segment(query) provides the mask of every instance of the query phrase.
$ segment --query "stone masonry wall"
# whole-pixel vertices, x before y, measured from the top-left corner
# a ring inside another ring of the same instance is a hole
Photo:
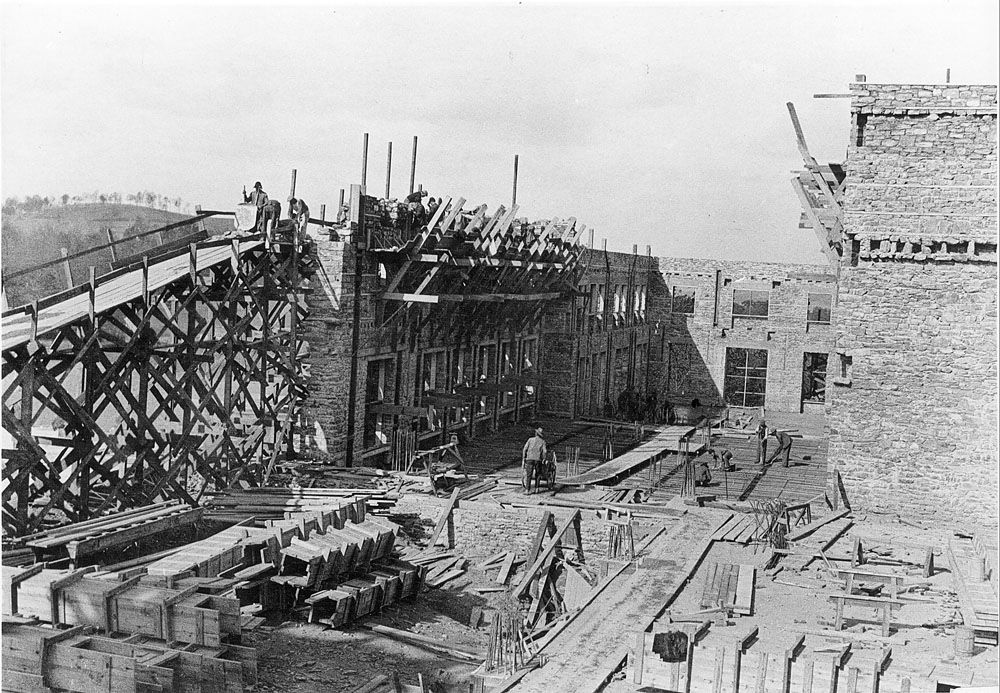
[[[461,501],[459,507],[455,512],[455,535],[457,549],[467,557],[488,557],[504,551],[514,550],[522,557],[528,553],[544,513],[542,508],[522,508],[502,509],[491,503],[472,501]],[[399,500],[393,510],[394,514],[416,514],[431,523],[427,531],[429,535],[439,518],[447,499],[414,494],[407,494]],[[607,525],[592,511],[582,511],[581,534],[583,539],[585,558],[603,557],[606,551]],[[572,511],[561,508],[550,508],[558,526]]]
[[[968,85],[895,85],[855,84],[852,108],[854,134],[846,163],[845,232],[850,250],[843,258],[837,321],[838,383],[831,392],[830,427],[830,464],[841,472],[852,504],[938,522],[997,526],[997,440],[996,119],[996,87]]]
[[[650,315],[662,325],[657,336],[664,363],[659,388],[674,404],[686,404],[696,397],[705,405],[723,406],[724,382],[727,348],[762,349],[768,351],[765,409],[783,412],[800,412],[804,353],[831,353],[833,349],[833,326],[807,323],[809,294],[830,296],[831,302],[831,323],[837,320],[836,277],[827,266],[744,262],[660,257],[658,261],[658,289],[650,297]],[[769,292],[767,318],[732,315],[735,290],[755,290]],[[670,295],[675,286],[695,290],[694,314],[672,313]],[[817,405],[813,413],[822,414],[822,405]]]
[[[619,394],[629,385],[644,394],[649,388],[648,374],[657,370],[658,355],[650,353],[651,335],[654,329],[648,308],[649,282],[653,260],[648,256],[588,249],[580,260],[586,269],[578,283],[578,295],[574,299],[555,303],[547,308],[543,320],[543,350],[547,365],[543,389],[542,411],[561,416],[604,416],[606,398],[615,406]]]

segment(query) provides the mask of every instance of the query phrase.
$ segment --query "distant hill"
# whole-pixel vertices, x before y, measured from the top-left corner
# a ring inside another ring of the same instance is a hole
[[[61,257],[60,248],[66,248],[70,254],[107,244],[109,228],[116,240],[130,237],[190,218],[191,215],[134,205],[105,203],[55,205],[29,210],[4,208],[0,230],[0,259],[4,275]],[[63,266],[57,265],[3,282],[10,307],[24,304],[65,289],[66,283]],[[110,270],[111,249],[102,249],[70,261],[74,282],[78,284],[87,280],[89,266],[95,266],[99,275]],[[139,253],[158,244],[156,234],[118,244],[116,250],[118,259]],[[231,218],[209,218],[205,223],[210,234],[217,235],[233,229]],[[162,233],[164,243],[174,241],[194,232],[194,227],[183,227]]]

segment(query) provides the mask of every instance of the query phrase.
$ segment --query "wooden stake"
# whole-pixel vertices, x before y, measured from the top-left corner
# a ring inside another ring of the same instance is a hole
[[[392,162],[392,141],[388,142],[387,155],[386,182],[385,180],[385,199],[389,199],[390,195],[391,168]]]
[[[74,287],[71,267],[69,261],[64,259],[63,266],[67,289]],[[63,246],[60,250],[62,257],[65,258],[69,255],[69,250]]]
[[[516,153],[514,157],[513,178],[512,202],[512,206],[516,205],[517,191],[518,165],[519,161],[519,157]]]
[[[418,140],[417,136],[413,136],[413,140],[411,162],[411,166],[409,188],[409,193],[414,192],[415,174],[417,155],[417,146]]]
[[[368,146],[368,141],[369,137],[368,133],[364,133],[363,142],[363,157],[361,179],[361,185],[362,187],[366,186],[367,170]]]

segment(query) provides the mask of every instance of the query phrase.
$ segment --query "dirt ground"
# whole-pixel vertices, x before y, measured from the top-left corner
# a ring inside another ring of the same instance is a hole
[[[398,674],[402,683],[417,684],[417,673],[423,675],[425,684],[441,684],[448,690],[468,690],[469,674],[476,668],[475,664],[446,659],[426,649],[404,643],[355,625],[339,629],[328,629],[320,624],[286,622],[275,626],[264,626],[252,634],[251,642],[258,650],[258,690],[300,693],[319,691],[351,691],[380,674]],[[486,602],[474,593],[452,588],[427,590],[418,596],[384,609],[380,615],[362,620],[364,626],[379,624],[424,635],[466,651],[485,653],[489,633],[484,627],[473,631],[468,625],[472,607]]]
[[[368,630],[366,626],[380,624],[428,636],[444,644],[485,656],[488,641],[488,624],[473,630],[468,623],[474,607],[492,608],[503,593],[478,594],[471,587],[487,582],[484,573],[474,565],[480,558],[471,546],[465,553],[469,561],[468,572],[440,589],[425,589],[416,597],[384,609],[381,614],[344,629],[327,629],[321,625],[292,622],[268,623],[247,639],[258,648],[260,691],[351,691],[380,674],[398,674],[402,683],[416,684],[419,673],[427,684],[449,691],[467,691],[476,664],[447,659],[430,650],[407,644]],[[930,677],[951,670],[970,678],[967,682],[982,686],[997,684],[998,648],[978,646],[972,658],[955,656],[955,622],[960,620],[949,574],[942,559],[933,578],[923,579],[917,566],[866,566],[906,574],[906,585],[921,583],[929,592],[916,591],[898,613],[891,636],[883,642],[874,614],[851,610],[844,633],[858,635],[852,646],[856,653],[875,652],[885,646],[892,647],[892,663],[886,674],[892,681],[896,676]],[[834,621],[834,608],[825,595],[841,586],[818,560],[801,572],[781,571],[773,579],[758,572],[754,616],[732,618],[729,626],[713,626],[710,637],[758,626],[760,644],[784,642],[796,632],[819,631]],[[860,516],[850,531],[827,552],[832,559],[846,558],[853,536],[860,536],[867,547],[908,561],[920,559],[902,545],[943,544],[948,537],[898,524],[893,517]],[[692,579],[669,609],[673,614],[698,611],[705,574],[712,562],[763,565],[769,554],[758,548],[727,542],[716,542]],[[807,650],[840,641],[836,636],[828,638],[814,633],[806,636]],[[623,673],[608,687],[608,691],[631,690]],[[836,566],[848,566],[846,562],[834,560]],[[657,624],[662,628],[667,622],[664,617]]]

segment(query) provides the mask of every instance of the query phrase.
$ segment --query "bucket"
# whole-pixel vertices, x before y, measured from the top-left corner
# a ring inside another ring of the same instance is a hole
[[[958,626],[955,632],[955,654],[962,656],[970,656],[974,654],[974,632],[973,628],[965,626]]]

